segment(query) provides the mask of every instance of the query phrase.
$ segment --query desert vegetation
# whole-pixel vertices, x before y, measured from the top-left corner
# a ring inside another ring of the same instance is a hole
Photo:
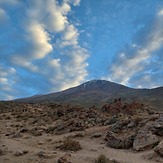
[[[59,148],[62,150],[69,151],[77,151],[81,149],[82,149],[82,148],[79,142],[75,140],[73,140],[69,138],[68,138],[64,140],[62,146],[61,144]]]

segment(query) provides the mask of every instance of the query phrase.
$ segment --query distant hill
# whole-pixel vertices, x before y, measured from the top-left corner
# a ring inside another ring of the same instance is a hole
[[[133,100],[142,102],[143,103],[148,104],[155,108],[157,110],[162,110],[163,112],[163,87],[159,87],[154,89],[135,89],[127,87],[123,85],[117,84],[109,81],[101,80],[92,80],[78,86],[59,92],[43,95],[38,95],[26,98],[18,99],[14,101],[23,102],[39,103],[50,102],[57,102],[62,103],[79,105],[86,106],[88,107],[93,105],[100,106],[107,103],[111,101],[115,98],[120,98],[125,101],[133,101]]]

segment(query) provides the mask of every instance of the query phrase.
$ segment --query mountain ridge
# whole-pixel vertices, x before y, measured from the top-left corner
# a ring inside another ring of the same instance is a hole
[[[162,110],[163,106],[162,97],[163,99],[163,87],[159,87],[150,89],[145,88],[141,89],[131,88],[123,85],[108,81],[104,80],[92,80],[84,83],[78,86],[74,87],[58,92],[51,93],[43,95],[37,95],[25,98],[17,99],[13,101],[24,102],[39,103],[52,102],[56,102],[68,104],[72,104],[90,107],[91,106],[93,105],[100,106],[111,101],[115,98],[122,98],[122,100],[126,101],[130,101],[135,100],[151,105],[151,106],[156,108],[156,110]]]

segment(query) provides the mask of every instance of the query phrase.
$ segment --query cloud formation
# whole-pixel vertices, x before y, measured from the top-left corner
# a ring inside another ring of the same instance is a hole
[[[161,86],[163,82],[163,74],[161,73],[163,70],[162,64],[163,60],[162,54],[163,50],[162,48],[163,44],[163,27],[162,29],[163,23],[163,12],[162,8],[157,14],[153,21],[148,24],[144,27],[143,32],[143,36],[141,30],[139,38],[137,35],[138,40],[133,40],[133,44],[127,46],[125,50],[119,52],[115,57],[113,61],[113,63],[109,68],[110,74],[108,78],[113,81],[126,85],[129,85],[133,87],[147,87],[145,86],[152,87]]]
[[[20,37],[23,43],[19,41],[15,43],[16,47],[8,47],[10,51],[9,55],[6,57],[9,65],[14,67],[20,71],[17,74],[17,83],[9,84],[9,76],[12,76],[16,74],[9,73],[4,77],[0,77],[0,80],[4,88],[10,85],[10,88],[17,88],[17,93],[16,97],[24,91],[24,96],[30,95],[28,90],[26,90],[23,84],[30,87],[31,92],[38,94],[39,93],[47,92],[59,91],[79,84],[84,81],[88,73],[87,70],[88,62],[87,64],[87,59],[89,55],[87,50],[81,47],[78,42],[79,38],[79,32],[73,23],[69,21],[68,15],[73,10],[71,9],[72,5],[77,6],[80,4],[80,0],[72,0],[74,1],[64,0],[61,4],[56,0],[49,0],[43,1],[37,0],[33,1],[27,0],[21,6],[23,18],[15,29],[18,35],[22,35]],[[2,99],[6,99],[6,95],[0,95]],[[4,71],[8,73],[8,69],[4,67]],[[2,3],[11,3],[11,1],[9,0]],[[29,83],[38,82],[38,84],[34,85]],[[19,32],[20,29],[23,32],[20,34]],[[19,1],[15,0],[15,4]],[[15,36],[11,39],[15,40]],[[3,12],[7,13],[7,10]],[[16,91],[12,89],[13,92]]]

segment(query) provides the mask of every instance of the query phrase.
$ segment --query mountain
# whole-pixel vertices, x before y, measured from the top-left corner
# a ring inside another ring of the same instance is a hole
[[[109,81],[103,80],[92,80],[75,87],[59,92],[43,95],[39,95],[15,100],[15,101],[22,102],[38,103],[51,102],[56,102],[69,104],[73,104],[85,106],[89,107],[93,105],[100,106],[107,103],[111,101],[115,98],[120,98],[125,101],[132,101],[134,100],[142,102],[150,105],[156,109],[159,110],[163,110],[163,87],[159,87],[154,89],[135,89],[127,87],[123,85],[117,84]]]

